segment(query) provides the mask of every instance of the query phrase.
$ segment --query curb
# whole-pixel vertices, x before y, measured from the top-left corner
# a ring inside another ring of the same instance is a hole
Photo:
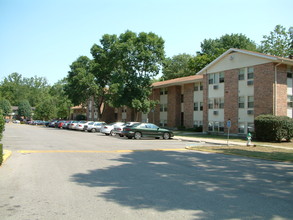
[[[3,150],[3,160],[1,165],[0,166],[3,165],[6,160],[11,156],[12,152],[12,151],[7,150]]]

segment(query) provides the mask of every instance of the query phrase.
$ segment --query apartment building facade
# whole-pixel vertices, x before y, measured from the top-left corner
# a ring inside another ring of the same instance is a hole
[[[168,119],[166,124],[171,127],[186,126],[184,127],[203,126],[203,131],[208,132],[225,133],[229,127],[231,133],[240,134],[244,134],[254,130],[254,118],[262,114],[269,114],[293,117],[292,105],[293,101],[292,77],[293,67],[293,60],[239,49],[230,49],[200,71],[194,76],[154,83],[153,88],[155,94],[158,94],[157,89],[161,90],[159,99],[162,106],[168,106],[168,112],[163,114],[170,116],[170,118],[162,115],[162,107],[160,113],[160,118],[155,121],[163,125],[162,120]],[[163,91],[168,91],[168,97],[162,98]],[[227,126],[228,120],[231,127]]]
[[[226,133],[229,127],[229,132],[235,134],[245,134],[254,130],[254,118],[262,114],[269,114],[293,117],[293,81],[292,77],[293,73],[293,60],[240,49],[230,49],[219,57],[196,74],[196,75],[158,82],[153,84],[151,99],[159,101],[159,104],[148,114],[139,114],[139,121],[145,122],[147,121],[165,127],[174,128],[183,126],[187,128],[191,128],[197,126],[202,126],[204,132]],[[110,114],[115,115],[111,120],[122,121],[133,121],[133,113],[131,109],[127,108],[120,108],[110,111],[106,111]],[[228,121],[231,126],[227,126]]]

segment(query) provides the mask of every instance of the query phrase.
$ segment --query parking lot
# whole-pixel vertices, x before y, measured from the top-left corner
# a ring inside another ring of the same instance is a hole
[[[170,140],[148,138],[139,140],[107,136],[100,133],[95,133],[17,124],[7,124],[2,142],[5,149],[12,151],[12,155],[0,169],[0,207],[1,219],[121,219],[292,219],[293,191],[293,168],[292,164],[238,157],[219,154],[203,153],[185,150],[186,146],[199,143],[180,141],[175,138]]]

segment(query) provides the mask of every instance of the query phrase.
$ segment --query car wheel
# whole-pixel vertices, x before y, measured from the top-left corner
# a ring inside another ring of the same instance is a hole
[[[170,134],[168,133],[164,133],[163,136],[164,139],[170,139]]]
[[[119,135],[120,137],[124,137],[124,135],[120,134]]]
[[[115,134],[115,133],[112,129],[110,132],[111,137],[112,136],[116,135]]]
[[[143,135],[139,132],[135,132],[134,137],[136,139],[140,139],[142,136]]]
[[[90,131],[94,133],[95,131],[96,133],[96,128],[95,130],[94,128]]]
[[[105,133],[106,136],[109,136],[109,133]]]

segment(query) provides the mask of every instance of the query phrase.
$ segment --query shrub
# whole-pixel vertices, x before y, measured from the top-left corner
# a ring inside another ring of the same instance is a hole
[[[86,120],[87,119],[85,115],[77,115],[76,118],[76,120],[81,121],[82,120]]]
[[[289,142],[293,137],[293,119],[286,116],[261,115],[255,118],[255,131],[256,139],[263,141],[276,142],[274,141],[280,142],[284,139]]]
[[[3,148],[1,143],[0,146],[0,167],[3,161]]]
[[[3,113],[1,109],[0,110],[0,142],[2,138],[2,134],[4,130],[5,122],[3,115]]]

